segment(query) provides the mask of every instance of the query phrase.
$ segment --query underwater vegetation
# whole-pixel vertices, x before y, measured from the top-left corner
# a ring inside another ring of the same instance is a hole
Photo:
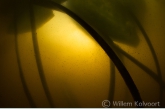
[[[163,98],[163,92],[165,83],[163,81],[159,63],[157,58],[156,53],[152,45],[148,35],[136,16],[141,15],[139,16],[144,16],[147,7],[146,6],[146,1],[142,0],[99,0],[97,1],[93,0],[89,1],[87,0],[79,1],[69,0],[67,5],[66,6],[78,15],[90,25],[94,30],[98,32],[101,36],[114,50],[117,54],[121,54],[125,56],[135,63],[142,69],[159,83],[160,87],[160,93],[159,97],[161,102]],[[140,40],[137,34],[138,29],[141,31],[148,45],[154,59],[158,75],[155,75],[153,71],[152,71],[148,68],[123,50],[115,44],[112,42],[115,41],[131,46],[136,47],[140,42]],[[110,81],[115,81],[113,76]],[[111,98],[113,94],[112,93],[110,99],[114,99],[112,98]],[[115,92],[112,89],[111,92]],[[110,82],[113,83],[115,82]],[[115,88],[110,88],[113,89]]]
[[[122,57],[118,57],[122,54],[133,62],[143,70],[155,80],[159,84],[160,88],[160,102],[163,98],[163,93],[165,85],[165,82],[163,81],[159,63],[154,49],[146,32],[142,25],[136,16],[140,14],[140,16],[144,14],[146,9],[145,5],[145,1],[141,0],[97,0],[42,0],[24,1],[18,0],[14,1],[6,0],[1,1],[4,6],[0,5],[1,9],[1,13],[6,14],[14,13],[13,22],[9,26],[9,33],[15,33],[15,46],[16,50],[17,58],[21,80],[27,97],[31,107],[36,107],[36,106],[28,89],[22,69],[21,63],[19,57],[18,43],[17,41],[18,33],[25,33],[31,30],[32,34],[32,37],[37,67],[44,91],[51,107],[56,107],[53,101],[46,81],[42,63],[39,49],[36,29],[39,28],[47,22],[53,17],[54,17],[53,13],[50,9],[59,11],[63,12],[67,14],[77,21],[83,28],[85,28],[104,50],[110,58],[111,60],[110,62],[112,65],[110,69],[111,73],[110,83],[111,87],[109,93],[109,100],[113,102],[113,97],[115,90],[114,91],[115,83],[115,66],[122,76],[132,95],[135,101],[142,101],[141,97],[135,82],[130,75],[128,71],[122,62]],[[133,57],[123,50],[117,45],[113,42],[119,42],[130,46],[135,47],[139,45],[140,41],[139,37],[137,33],[137,29],[139,29],[143,35],[148,45],[153,57],[156,67],[157,75],[151,70]],[[39,7],[44,7],[49,9],[43,9]],[[65,5],[61,5],[64,1]],[[6,8],[5,5],[6,5],[7,6],[11,8]],[[11,4],[7,5],[9,3]]]
[[[136,1],[137,0],[124,0],[126,1],[120,0],[96,0],[98,1],[93,0],[87,1],[89,0],[82,0],[84,1],[76,0],[78,1],[73,0],[69,0],[67,6],[68,8],[72,10],[78,15],[82,18],[98,32],[102,35],[105,40],[108,41],[109,39],[110,38],[115,41],[121,42],[132,46],[137,46],[139,42],[139,39],[136,32],[136,24],[131,15],[130,16],[130,11],[132,11],[132,13],[136,13],[141,12],[141,10],[145,11],[145,5],[144,1],[140,0]],[[137,8],[140,7],[142,8]]]

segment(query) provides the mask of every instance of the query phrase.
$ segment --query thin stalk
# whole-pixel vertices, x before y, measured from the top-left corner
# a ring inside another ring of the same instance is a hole
[[[114,44],[113,47],[116,49],[114,50],[118,50],[116,51],[122,54],[133,62],[143,70],[157,82],[159,83],[157,84],[162,84],[165,89],[165,82],[162,80],[161,82],[160,80],[158,76],[159,75],[157,75],[151,70],[140,62],[126,52],[119,47]]]
[[[111,48],[97,32],[83,20],[78,16],[68,9],[63,6],[52,1],[39,1],[35,0],[37,1],[33,1],[34,4],[49,8],[53,9],[57,9],[58,8],[63,11],[74,19],[83,27],[87,30],[90,35],[91,33],[91,35],[98,43],[104,50],[113,62],[119,71],[124,80],[132,95],[135,101],[142,102],[142,100],[140,96],[139,92],[136,86],[129,73],[123,64],[112,49]],[[140,105],[139,107],[141,107]]]
[[[19,52],[18,45],[18,40],[17,36],[18,38],[17,25],[17,19],[15,14],[15,16],[14,20],[15,18],[14,23],[14,28],[15,42],[16,56],[18,65],[19,73],[21,80],[22,86],[23,84],[23,89],[28,100],[31,107],[33,108],[37,107],[36,106],[32,97],[29,90],[25,80],[25,77],[24,77],[22,68],[21,63]]]
[[[152,44],[148,36],[143,27],[135,15],[131,12],[130,12],[134,20],[142,33],[150,49],[152,55],[155,62],[156,67],[159,79],[160,82],[158,83],[161,83],[163,81],[161,72],[159,62],[155,51],[153,46],[152,45]],[[159,98],[160,96],[160,102],[164,101],[163,100],[163,84],[160,84],[160,93]]]
[[[35,23],[35,19],[33,9],[33,5],[30,3],[29,9],[30,15],[31,28],[32,34],[33,44],[34,48],[35,56],[36,61],[39,74],[43,88],[48,101],[51,107],[54,107],[53,99],[52,99],[47,83],[44,72],[42,63],[41,59],[40,54],[38,43],[36,29]]]

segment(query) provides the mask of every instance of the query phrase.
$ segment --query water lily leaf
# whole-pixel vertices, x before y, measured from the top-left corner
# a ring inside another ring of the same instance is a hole
[[[8,7],[3,6],[2,9],[3,9],[2,11],[5,15],[6,13],[9,14],[14,14],[12,15],[16,14],[17,21],[18,33],[23,33],[31,31],[30,15],[29,10],[29,2],[27,0],[21,1],[23,0],[14,0],[16,1],[10,0],[6,0],[8,1],[3,0],[2,3]],[[49,9],[39,6],[34,5],[34,14],[36,25],[36,29],[40,27],[47,22],[53,17],[54,17],[53,11],[50,9]],[[9,27],[9,33],[13,33],[14,29],[14,22],[16,21],[13,21]],[[66,1],[67,0],[52,0],[55,1],[55,2],[60,4],[62,3]]]
[[[129,45],[133,46],[137,46],[139,42],[139,37],[137,36],[136,29],[136,25],[129,12],[130,11],[132,11],[134,13],[138,13],[139,11],[139,7],[143,8],[145,6],[142,0],[68,0],[68,2],[67,7],[73,11],[86,21],[89,24],[99,33],[103,36],[106,41],[110,38],[115,41],[116,41]]]

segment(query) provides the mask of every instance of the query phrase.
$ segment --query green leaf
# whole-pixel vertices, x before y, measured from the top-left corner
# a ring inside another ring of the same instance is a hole
[[[139,43],[139,38],[136,31],[136,25],[129,12],[130,11],[136,14],[140,12],[138,7],[142,6],[141,8],[145,7],[143,1],[141,0],[68,0],[68,2],[67,7],[73,11],[86,21],[89,24],[99,33],[100,33],[103,37],[106,41],[108,41],[110,37],[112,40],[116,41],[129,45],[133,46],[137,46]]]

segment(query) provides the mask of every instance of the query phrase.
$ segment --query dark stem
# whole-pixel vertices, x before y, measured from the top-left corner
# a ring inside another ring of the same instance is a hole
[[[111,48],[97,32],[83,20],[78,16],[71,11],[66,8],[63,6],[54,2],[50,1],[39,1],[35,0],[37,1],[33,1],[34,4],[49,8],[53,9],[57,9],[58,8],[63,11],[74,19],[83,27],[87,30],[90,35],[91,33],[91,35],[99,44],[104,50],[113,62],[117,68],[124,80],[132,95],[135,101],[142,102],[142,100],[140,96],[139,92],[136,86],[129,73],[123,64],[112,49]]]
[[[149,38],[143,27],[135,15],[131,12],[130,13],[132,16],[137,25],[142,33],[150,49],[152,55],[155,62],[156,67],[159,79],[159,83],[163,83],[161,82],[163,81],[161,72],[159,62],[155,51]],[[163,100],[163,87],[162,89],[163,85],[164,84],[160,84],[160,93],[159,98],[160,96],[160,102],[164,101]]]
[[[159,82],[157,83],[161,85],[161,84],[164,86],[161,86],[165,88],[165,82],[162,80],[161,82],[160,80],[158,76],[159,75],[157,75],[151,70],[140,62],[126,52],[119,47],[113,43],[111,43],[111,44],[116,51],[122,54],[133,62],[143,70],[157,82]]]
[[[33,5],[30,3],[29,9],[30,15],[31,28],[32,34],[33,44],[34,48],[35,56],[36,61],[38,70],[40,77],[43,88],[45,92],[45,94],[51,107],[54,107],[53,100],[50,93],[47,83],[44,73],[43,66],[41,60],[39,48],[38,43],[36,29],[35,23],[35,19],[33,9]]]
[[[21,63],[19,52],[18,47],[18,41],[17,36],[18,38],[17,25],[17,19],[16,15],[18,14],[15,14],[14,21],[14,28],[15,42],[16,56],[18,65],[19,73],[21,80],[21,82],[23,86],[24,91],[27,98],[31,107],[35,108],[36,106],[32,97],[28,88],[24,77],[22,68]]]

